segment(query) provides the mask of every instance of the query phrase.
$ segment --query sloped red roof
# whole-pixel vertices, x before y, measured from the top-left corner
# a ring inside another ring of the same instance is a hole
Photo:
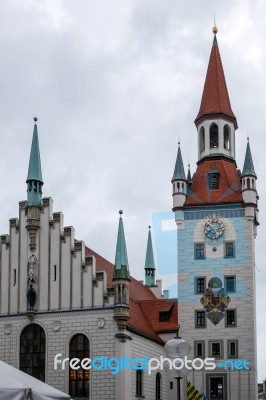
[[[185,206],[196,206],[210,204],[243,203],[240,179],[234,162],[224,159],[207,159],[199,165],[192,179],[192,185],[187,197],[185,204]],[[213,168],[214,166],[219,173],[219,189],[209,190],[208,179],[208,174]]]
[[[157,333],[176,331],[177,325],[177,303],[173,300],[158,300],[152,291],[146,286],[131,276],[131,280],[129,286],[129,292],[130,296],[129,305],[130,309],[129,312],[130,318],[127,325],[130,330],[145,336],[157,342],[162,344],[164,343]],[[93,255],[96,259],[96,269],[105,271],[107,275],[107,285],[109,286],[113,285],[113,273],[114,265],[101,256],[90,248],[86,247],[86,255]],[[168,310],[172,307],[169,321],[159,323],[159,312],[162,311]]]
[[[135,301],[134,298],[130,297],[129,305],[130,307],[130,318],[127,324],[128,328],[133,331],[140,334],[145,336],[159,343],[163,343],[163,341],[158,335],[156,331],[154,330],[149,318],[147,316],[143,311],[141,305],[142,301]],[[149,300],[153,303],[157,301],[155,300]]]
[[[171,332],[177,330],[177,302],[172,300],[165,300],[157,299],[156,301],[144,300],[140,302],[140,306],[146,316],[148,317],[153,329],[158,333],[166,332],[170,331]],[[159,317],[160,312],[169,312],[169,321],[160,322]]]
[[[232,110],[231,106],[228,92],[221,58],[217,41],[216,36],[215,36],[210,56],[208,68],[204,86],[202,98],[200,108],[197,116],[195,120],[196,125],[205,117],[222,116],[226,117],[230,120],[235,124],[235,128],[237,128],[237,123],[236,118]]]

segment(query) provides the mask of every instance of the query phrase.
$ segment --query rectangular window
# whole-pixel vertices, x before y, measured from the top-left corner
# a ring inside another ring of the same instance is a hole
[[[57,277],[57,267],[58,266],[54,265],[54,279],[52,280],[56,281]]]
[[[195,243],[195,259],[205,259],[205,247],[204,243]]]
[[[224,357],[224,344],[223,340],[209,340],[208,343],[208,353],[209,357],[213,357],[216,359],[223,359]]]
[[[234,276],[225,276],[225,291],[228,292],[236,292],[236,277]]]
[[[210,398],[213,399],[223,399],[224,397],[224,381],[222,377],[211,377],[210,380]]]
[[[205,277],[198,277],[200,278],[196,278],[196,293],[204,293],[205,291]]]
[[[13,269],[13,286],[16,286],[16,276],[17,278],[16,271],[17,273],[16,269]]]
[[[225,257],[228,258],[234,258],[235,256],[235,246],[233,241],[227,241],[229,242],[225,242]]]
[[[195,341],[194,344],[194,352],[195,358],[200,358],[204,359],[205,357],[205,342],[203,341]]]
[[[174,382],[170,381],[170,390],[174,389],[173,388],[173,383]]]
[[[236,340],[228,340],[228,359],[237,359],[238,357],[238,341]]]
[[[137,370],[136,373],[136,396],[141,396],[143,395],[142,386],[142,381],[143,371],[141,370]]]
[[[221,356],[221,343],[219,342],[214,342],[212,343],[211,344],[211,355],[215,357],[217,356],[217,357]]]
[[[226,327],[235,327],[236,325],[236,310],[226,310]]]
[[[206,326],[206,315],[205,311],[196,311],[195,314],[195,319],[196,319],[195,323],[195,327],[198,328],[205,328]]]

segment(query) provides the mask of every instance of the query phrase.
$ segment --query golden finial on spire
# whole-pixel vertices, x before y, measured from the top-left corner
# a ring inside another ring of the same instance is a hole
[[[250,137],[249,132],[247,132],[247,141],[249,141]]]
[[[214,12],[214,25],[212,30],[215,36],[218,32],[218,29],[216,25],[216,17]]]

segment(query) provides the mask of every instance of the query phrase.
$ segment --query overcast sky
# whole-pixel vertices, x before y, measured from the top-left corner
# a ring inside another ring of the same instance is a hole
[[[54,211],[62,211],[65,217],[65,225],[74,225],[77,237],[112,262],[114,258],[119,208],[124,209],[124,219],[131,274],[142,280],[148,227],[155,212],[172,210],[171,182],[178,142],[180,137],[184,163],[190,161],[193,173],[197,162],[196,131],[193,122],[198,111],[213,37],[212,31],[214,11],[219,29],[218,39],[233,110],[237,117],[239,128],[236,134],[236,155],[238,167],[242,169],[248,131],[257,174],[260,199],[260,225],[256,242],[259,380],[266,377],[265,303],[266,273],[264,254],[266,227],[266,167],[265,158],[266,94],[266,41],[265,37],[266,11],[266,0],[189,0],[0,0],[0,136],[1,197],[0,230],[2,234],[9,231],[9,218],[18,217],[18,202],[26,198],[26,179],[34,116],[39,118],[38,124],[44,182],[44,195],[54,199]]]

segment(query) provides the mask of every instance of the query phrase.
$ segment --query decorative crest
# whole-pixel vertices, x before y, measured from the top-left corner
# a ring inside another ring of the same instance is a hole
[[[210,280],[208,284],[208,288],[202,297],[200,301],[203,306],[206,310],[207,314],[207,318],[216,326],[224,317],[224,312],[228,305],[231,300],[229,296],[225,292],[224,288],[222,288],[222,282],[219,278],[215,277]]]

